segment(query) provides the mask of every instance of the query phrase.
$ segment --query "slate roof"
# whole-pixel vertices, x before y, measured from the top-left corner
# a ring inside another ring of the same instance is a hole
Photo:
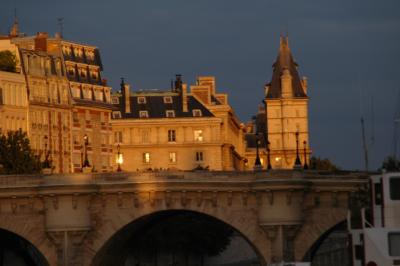
[[[264,112],[260,113],[258,113],[255,117],[255,121],[256,125],[255,126],[255,132],[245,134],[245,139],[247,144],[247,148],[256,148],[256,145],[257,137],[255,133],[256,132],[259,132],[259,136],[260,142],[259,148],[265,148],[266,146],[267,138],[266,131],[267,133],[266,120],[266,116]]]
[[[147,94],[142,92],[130,96],[130,103],[131,113],[125,113],[125,103],[122,97],[123,96],[119,96],[119,104],[114,104],[114,110],[119,110],[121,113],[121,119],[130,119],[134,118],[139,119],[139,111],[148,111],[148,118],[142,118],[140,119],[157,118],[166,118],[166,110],[173,110],[175,114],[175,118],[181,118],[194,117],[192,112],[195,108],[201,110],[202,116],[200,117],[214,117],[214,115],[202,104],[198,101],[192,95],[187,95],[188,108],[188,112],[183,112],[182,105],[182,101],[181,97],[179,93],[170,93],[160,92],[156,93],[152,92]],[[164,97],[168,96],[172,98],[172,103],[164,103]],[[138,103],[138,97],[146,97],[146,103]]]
[[[283,73],[283,70],[288,69],[292,77],[292,83],[293,93],[294,97],[307,97],[307,96],[303,89],[297,69],[298,65],[294,60],[289,47],[288,41],[288,37],[281,37],[280,41],[280,45],[278,57],[273,65],[273,72],[271,82],[266,85],[270,85],[266,98],[281,98],[281,77]]]

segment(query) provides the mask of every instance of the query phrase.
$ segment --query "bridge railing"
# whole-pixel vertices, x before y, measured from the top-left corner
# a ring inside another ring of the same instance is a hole
[[[337,172],[317,171],[309,170],[305,171],[283,170],[273,170],[271,171],[247,172],[231,171],[154,171],[120,172],[92,173],[87,174],[81,173],[65,174],[43,175],[0,175],[0,188],[15,187],[27,187],[61,185],[88,184],[137,182],[144,181],[150,181],[187,180],[208,180],[212,181],[223,180],[269,180],[295,179],[310,180],[319,180],[323,179],[327,180],[334,179],[350,180],[359,179],[366,179],[369,175],[359,172]]]

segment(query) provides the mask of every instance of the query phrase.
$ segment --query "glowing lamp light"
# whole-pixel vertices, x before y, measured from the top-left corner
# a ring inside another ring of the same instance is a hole
[[[279,157],[275,157],[275,161],[278,162],[282,159]]]
[[[117,156],[116,163],[119,164],[123,164],[123,156],[124,155],[120,154]]]

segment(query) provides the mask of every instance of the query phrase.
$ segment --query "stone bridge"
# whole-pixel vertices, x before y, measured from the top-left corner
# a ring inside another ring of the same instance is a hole
[[[367,182],[367,177],[359,173],[336,174],[310,171],[282,171],[274,170],[267,172],[173,172],[169,171],[161,172],[105,173],[59,175],[21,176],[0,176],[0,228],[16,234],[33,245],[40,255],[44,265],[83,265],[87,266],[104,265],[117,265],[115,259],[121,257],[119,247],[123,244],[125,236],[130,234],[132,226],[143,218],[167,211],[190,211],[216,218],[237,230],[255,250],[263,266],[273,261],[290,260],[302,261],[315,242],[327,231],[346,219],[349,196]]]

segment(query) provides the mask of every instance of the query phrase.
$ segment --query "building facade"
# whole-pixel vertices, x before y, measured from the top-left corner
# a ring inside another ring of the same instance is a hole
[[[304,162],[308,163],[311,152],[309,145],[308,122],[308,109],[307,78],[300,78],[297,68],[299,67],[294,60],[289,47],[288,37],[281,37],[278,57],[273,65],[273,71],[271,81],[265,86],[266,122],[267,140],[269,144],[272,168],[293,168],[297,162],[296,167],[304,167]]]
[[[110,142],[111,136],[111,89],[101,77],[102,66],[99,51],[97,47],[64,40],[59,34],[50,39],[47,33],[39,33],[35,36],[23,36],[12,38],[12,42],[16,44],[18,48],[26,54],[31,53],[35,58],[39,55],[53,59],[41,59],[38,66],[43,69],[45,77],[40,85],[36,79],[43,73],[32,73],[32,69],[26,73],[28,89],[36,83],[35,96],[36,101],[31,101],[32,119],[46,119],[40,113],[51,106],[42,106],[46,91],[48,95],[48,100],[52,101],[58,97],[64,102],[60,102],[65,113],[61,112],[54,114],[56,121],[52,126],[59,127],[68,134],[61,141],[61,136],[57,136],[57,141],[62,142],[62,145],[49,145],[51,153],[64,154],[68,150],[68,159],[62,162],[69,162],[68,172],[82,172],[84,162],[88,161],[86,166],[93,171],[111,171],[111,165],[112,147]],[[32,139],[33,146],[42,146],[43,132]],[[47,67],[55,71],[55,75],[48,75]],[[61,151],[57,148],[65,144],[69,146]],[[29,70],[30,66],[28,62],[23,66]],[[59,168],[56,172],[63,172],[68,170]],[[50,60],[50,66],[46,66],[46,60]],[[53,101],[51,107],[56,107]]]
[[[114,145],[119,147],[119,151],[123,157],[123,169],[128,171],[169,169],[188,170],[199,169],[222,170],[239,170],[242,166],[240,162],[242,158],[236,148],[234,141],[240,142],[228,136],[234,130],[241,131],[241,128],[227,103],[226,95],[219,96],[212,91],[216,88],[200,83],[205,79],[199,78],[196,86],[191,86],[191,93],[187,89],[187,85],[182,83],[181,77],[178,75],[173,88],[169,91],[131,91],[129,86],[122,81],[121,88],[121,93],[113,96],[113,102],[116,109],[113,113],[112,127],[114,132]],[[221,105],[220,110],[208,107],[212,105]],[[203,94],[198,93],[200,86],[204,86]],[[234,124],[235,128],[228,128],[224,125],[234,127],[230,123]],[[207,78],[212,80],[215,85],[215,78]],[[241,132],[235,134],[239,138]],[[217,96],[223,98],[218,101]]]

